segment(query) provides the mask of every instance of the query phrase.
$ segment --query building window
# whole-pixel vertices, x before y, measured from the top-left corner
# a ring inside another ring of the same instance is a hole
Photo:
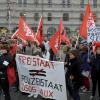
[[[47,30],[47,35],[51,35],[50,34],[52,35],[57,32],[56,28],[54,27],[49,27]]]
[[[68,21],[69,19],[69,14],[68,13],[64,13],[63,16],[63,21]]]
[[[36,13],[34,15],[34,20],[37,21],[39,20],[39,15],[40,14]]]
[[[69,8],[71,4],[70,0],[67,0],[67,5]]]
[[[22,7],[23,2],[21,1],[23,0],[18,0],[18,6],[21,7]]]
[[[84,15],[84,13],[81,13],[80,16],[80,21],[83,21]]]
[[[24,12],[20,12],[20,17],[21,15],[24,19],[25,21],[26,19],[26,13]]]
[[[96,8],[97,8],[97,0],[93,0],[93,7]]]
[[[37,7],[39,3],[39,0],[34,0],[34,5]]]
[[[66,33],[69,34],[70,34],[70,28],[66,27],[64,28]]]
[[[95,11],[93,14],[94,22],[98,21],[97,20],[97,16]]]
[[[48,13],[48,21],[52,21],[52,13]]]
[[[66,5],[66,4],[65,0],[62,0],[62,6],[65,7]]]
[[[27,0],[23,0],[23,6],[26,7],[27,7]]]
[[[27,0],[18,0],[18,3],[19,7],[24,7],[22,6],[26,7],[27,5]]]
[[[48,6],[51,7],[52,7],[52,0],[48,0]]]
[[[81,0],[81,4],[80,2],[81,8],[84,8],[85,4],[84,5],[84,0]]]

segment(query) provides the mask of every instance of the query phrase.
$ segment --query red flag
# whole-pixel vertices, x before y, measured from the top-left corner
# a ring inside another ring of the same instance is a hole
[[[17,43],[13,45],[10,49],[10,52],[9,50],[10,56],[11,54],[13,58],[16,53],[17,47]]]
[[[54,36],[51,37],[50,42],[50,46],[54,53],[56,54],[60,48],[60,46],[61,42],[65,42],[67,46],[71,46],[71,44],[65,32],[63,23],[61,19],[60,18],[60,23],[58,32],[56,32]]]
[[[36,36],[36,37],[40,44],[42,44],[44,38],[43,37],[44,28],[43,23],[42,17],[41,15],[40,19],[37,31]]]
[[[22,17],[20,17],[19,22],[19,32],[18,36],[25,40],[29,41],[33,41],[35,38],[35,36],[32,30],[26,23]]]
[[[63,36],[62,34],[61,40],[63,43],[64,41],[69,48],[71,45],[71,43],[69,39],[66,34],[65,32]]]
[[[63,36],[65,31],[64,30],[64,26],[61,18],[60,20],[59,28],[58,32],[59,40],[59,44],[61,44],[61,39],[62,41],[61,37],[62,39],[62,34]]]
[[[51,48],[55,55],[58,51],[59,47],[59,36],[57,34],[59,33],[56,33],[56,34],[52,36],[49,43]]]
[[[61,44],[61,42],[65,42],[67,46],[71,46],[70,40],[68,38],[65,31],[62,19],[60,19],[59,32],[58,31],[59,35],[58,33],[59,37],[59,44]]]
[[[87,25],[88,19],[91,13],[90,5],[88,3],[87,5],[84,18],[83,19],[82,25],[81,25],[79,33],[81,37],[84,37],[82,38],[87,39],[88,33]]]

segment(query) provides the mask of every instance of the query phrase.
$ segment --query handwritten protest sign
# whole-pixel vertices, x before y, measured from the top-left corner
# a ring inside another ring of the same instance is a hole
[[[49,98],[57,100],[67,100],[66,93],[65,77],[64,70],[64,63],[62,62],[51,62],[42,58],[33,56],[18,54],[16,56],[16,60],[18,71],[19,77],[20,91],[28,93],[38,94],[45,98]]]

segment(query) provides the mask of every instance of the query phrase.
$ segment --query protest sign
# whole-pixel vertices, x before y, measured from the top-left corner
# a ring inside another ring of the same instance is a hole
[[[18,71],[19,79],[20,91],[27,93],[39,94],[40,95],[45,98],[49,98],[57,100],[67,100],[66,93],[65,76],[64,67],[64,63],[62,62],[51,62],[42,58],[34,56],[25,55],[19,54],[16,55],[16,60]]]

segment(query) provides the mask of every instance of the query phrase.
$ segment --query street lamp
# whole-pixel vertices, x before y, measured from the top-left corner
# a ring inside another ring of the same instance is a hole
[[[8,13],[7,15],[8,19],[8,26],[9,32],[11,35],[11,9],[10,4],[11,4],[10,0],[7,0],[8,8],[7,14]]]

